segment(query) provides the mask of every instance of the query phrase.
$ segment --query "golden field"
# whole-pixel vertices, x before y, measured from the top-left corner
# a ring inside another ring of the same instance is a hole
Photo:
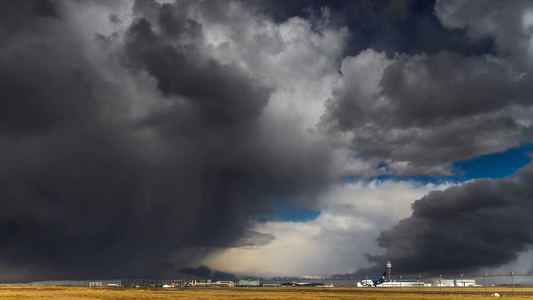
[[[512,287],[488,287],[488,296],[486,296],[485,288],[481,287],[475,288],[465,288],[463,294],[460,288],[422,288],[420,294],[418,288],[405,288],[401,289],[391,288],[323,288],[319,287],[309,288],[296,288],[292,287],[274,288],[172,288],[165,289],[159,288],[107,288],[85,287],[52,287],[30,286],[0,286],[0,299],[128,299],[258,299],[377,299],[472,299],[489,298],[493,293],[498,293],[507,298],[520,299],[533,299],[533,288],[515,288],[515,296],[512,295]]]

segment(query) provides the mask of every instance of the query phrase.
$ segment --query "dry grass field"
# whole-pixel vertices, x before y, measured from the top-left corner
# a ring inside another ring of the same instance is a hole
[[[376,288],[287,288],[192,288],[175,289],[117,288],[60,287],[14,286],[0,286],[0,299],[128,299],[254,299],[376,299],[466,299],[477,299],[488,298],[496,292],[506,298],[521,299],[533,299],[533,288],[515,288],[515,297],[510,287],[489,287],[486,295],[485,288],[465,288],[464,292],[459,288],[422,288],[420,294],[418,288],[402,288],[404,289],[388,288],[384,289]]]

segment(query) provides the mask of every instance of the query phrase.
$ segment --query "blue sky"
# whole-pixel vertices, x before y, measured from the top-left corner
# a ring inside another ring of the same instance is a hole
[[[453,164],[453,169],[456,176],[452,177],[455,181],[464,181],[479,178],[489,178],[494,179],[507,177],[512,175],[531,161],[531,156],[533,148],[532,144],[527,143],[517,147],[511,148],[501,153],[497,153],[481,156],[481,157],[466,161],[457,162]]]
[[[274,204],[273,206],[276,213],[271,216],[274,218],[274,221],[289,222],[300,222],[312,220],[316,218],[320,214],[320,210],[314,209],[310,209],[305,207],[294,205],[285,205],[277,204],[279,205]]]
[[[452,163],[454,176],[431,176],[408,177],[378,176],[377,178],[365,180],[365,181],[378,180],[396,180],[413,181],[422,184],[426,184],[430,183],[437,184],[447,182],[459,183],[480,178],[498,179],[513,176],[515,172],[531,162],[531,155],[533,148],[532,144],[527,143],[507,150],[505,152],[486,155],[466,161]],[[271,216],[276,221],[304,222],[315,219],[320,213],[320,210],[295,205],[279,204],[274,201],[273,204],[275,214]],[[345,182],[353,182],[358,179],[350,178]]]

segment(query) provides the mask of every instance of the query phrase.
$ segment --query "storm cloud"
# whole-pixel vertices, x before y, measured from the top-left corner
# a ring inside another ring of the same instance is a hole
[[[469,269],[506,264],[531,248],[530,221],[530,165],[513,178],[481,179],[466,183],[419,184],[411,178],[418,176],[452,176],[454,163],[505,151],[531,142],[533,109],[531,98],[531,2],[515,1],[504,10],[494,1],[332,1],[118,1],[6,0],[0,13],[0,220],[0,281],[110,277],[173,277],[179,274],[232,277],[224,272],[258,273],[252,259],[267,248],[261,262],[264,267],[278,266],[280,275],[319,270],[350,272],[366,266],[364,253],[371,253],[370,264],[389,260],[412,271],[450,270],[463,263]],[[302,208],[316,214],[313,220],[290,222],[276,217],[278,207]],[[429,260],[435,254],[453,251],[458,255],[437,262]],[[299,260],[279,260],[286,248]],[[323,264],[312,265],[316,255],[328,257]],[[231,262],[236,252],[242,264],[232,269]],[[381,176],[394,176],[398,182],[380,180]],[[412,217],[408,208],[415,199]]]
[[[505,150],[510,146],[518,146],[529,131],[529,124],[523,123],[520,111],[528,110],[530,106],[531,80],[528,74],[518,76],[515,69],[490,55],[466,58],[457,54],[443,51],[431,56],[423,55],[409,57],[397,56],[389,60],[385,54],[368,50],[355,57],[345,58],[342,65],[343,78],[337,82],[333,90],[333,97],[327,101],[328,112],[322,122],[329,131],[346,133],[352,140],[350,147],[364,156],[385,163],[392,174],[411,175],[425,173],[430,175],[450,173],[449,163]]]
[[[199,259],[214,249],[268,241],[269,236],[245,230],[250,217],[273,213],[269,203],[274,196],[277,202],[308,195],[336,177],[329,169],[331,156],[319,140],[305,142],[298,146],[291,143],[291,129],[286,137],[277,129],[275,142],[270,142],[269,121],[261,118],[274,88],[254,71],[214,56],[212,46],[205,43],[204,28],[195,11],[209,19],[226,12],[209,11],[213,7],[194,2],[161,5],[153,1],[136,1],[127,18],[127,3],[85,3],[10,1],[3,12],[9,18],[2,18],[2,35],[1,57],[0,86],[1,181],[2,209],[0,213],[0,260],[2,280],[29,280],[51,278],[83,278],[100,276],[176,276],[176,269],[163,267],[169,262],[178,268],[197,265]],[[77,28],[96,16],[104,23],[102,32],[78,34]],[[105,12],[119,10],[113,15]]]
[[[533,166],[530,164],[520,171],[515,179],[478,179],[460,186],[455,186],[442,191],[434,191],[414,202],[412,206],[413,212],[411,216],[402,220],[392,228],[381,233],[377,240],[379,246],[387,249],[383,255],[371,255],[369,260],[383,266],[386,260],[395,261],[395,268],[406,273],[449,273],[478,271],[482,267],[498,267],[516,260],[522,252],[531,249],[533,242],[531,212],[533,208],[533,192],[531,185]]]

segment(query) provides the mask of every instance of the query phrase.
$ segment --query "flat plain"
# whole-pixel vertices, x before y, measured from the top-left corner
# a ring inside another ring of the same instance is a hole
[[[495,292],[506,298],[521,299],[533,299],[533,287],[518,287],[514,289],[514,296],[512,287],[489,287],[486,291],[484,287],[472,288],[441,288],[405,288],[401,289],[393,288],[352,288],[348,287],[336,288],[323,288],[319,287],[309,288],[296,288],[292,287],[274,288],[149,288],[120,288],[72,287],[15,286],[0,286],[0,299],[130,299],[255,299],[357,299],[421,299],[433,300],[438,299],[473,299],[490,298]]]

